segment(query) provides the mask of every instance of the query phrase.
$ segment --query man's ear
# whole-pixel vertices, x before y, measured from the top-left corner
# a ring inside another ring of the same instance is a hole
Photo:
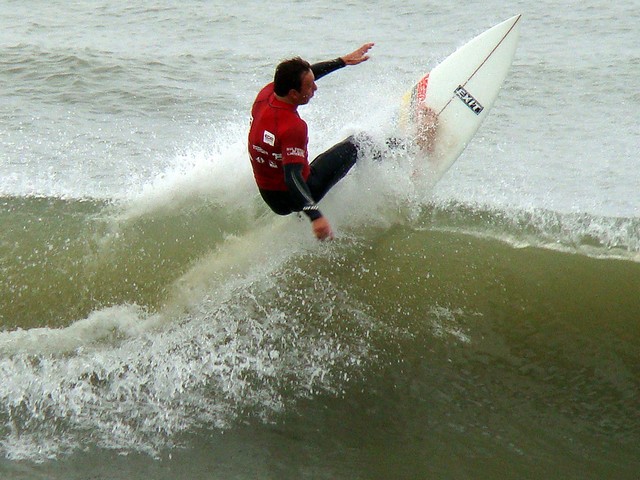
[[[297,102],[301,99],[301,95],[303,95],[298,91],[292,88],[292,89],[289,90],[287,97],[291,100],[295,102]]]

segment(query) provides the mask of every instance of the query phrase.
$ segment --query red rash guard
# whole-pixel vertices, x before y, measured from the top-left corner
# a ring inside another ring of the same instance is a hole
[[[298,114],[296,106],[278,100],[274,93],[274,86],[272,82],[261,90],[253,105],[251,114],[252,118],[248,141],[249,150],[255,179],[259,189],[282,191],[288,190],[285,180],[283,165],[297,163],[303,165],[302,176],[306,182],[310,172],[307,149],[308,140],[307,125]]]
[[[307,183],[312,173],[308,158],[308,126],[298,115],[297,106],[280,101],[275,95],[273,81],[260,91],[253,105],[251,115],[251,125],[248,137],[248,148],[255,179],[262,197],[274,212],[283,215],[296,211],[303,211],[312,221],[322,216]],[[346,65],[340,57],[335,59],[314,64],[310,67],[316,80]]]

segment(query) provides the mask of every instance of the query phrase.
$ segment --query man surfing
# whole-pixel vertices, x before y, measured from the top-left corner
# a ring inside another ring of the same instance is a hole
[[[257,96],[251,109],[251,123],[248,139],[248,148],[255,179],[262,198],[275,213],[283,215],[301,211],[310,219],[314,235],[320,240],[333,239],[334,234],[328,221],[316,205],[326,194],[355,164],[358,154],[358,142],[353,135],[318,156],[310,164],[308,158],[308,130],[306,122],[300,118],[297,110],[299,106],[307,104],[317,89],[315,81],[332,72],[348,65],[357,65],[369,59],[368,53],[375,43],[366,43],[353,52],[335,59],[318,63],[312,65],[298,57],[283,61],[277,66],[273,81],[264,87]]]

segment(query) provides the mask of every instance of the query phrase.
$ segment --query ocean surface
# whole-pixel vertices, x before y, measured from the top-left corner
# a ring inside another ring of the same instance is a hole
[[[389,1],[119,1],[2,0],[0,12],[0,479],[21,479],[639,479],[640,473],[640,72],[639,1]],[[381,136],[394,132],[401,95],[422,75],[476,34],[516,14],[522,14],[519,47],[507,80],[487,120],[454,166],[429,190],[411,175],[416,159],[402,152],[380,163],[365,158],[320,204],[337,234],[334,242],[316,243],[306,219],[274,216],[259,200],[251,173],[245,145],[251,103],[279,61],[297,54],[313,62],[344,55],[367,41],[376,41],[371,60],[320,79],[314,100],[299,110],[309,125],[312,157],[358,130]]]

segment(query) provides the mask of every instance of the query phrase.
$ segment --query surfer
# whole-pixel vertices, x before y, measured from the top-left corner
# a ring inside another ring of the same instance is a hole
[[[370,59],[368,53],[375,43],[366,43],[352,52],[336,59],[312,64],[298,57],[283,61],[277,66],[273,80],[258,93],[251,110],[251,123],[248,139],[248,148],[255,180],[263,200],[276,214],[287,215],[293,212],[302,212],[310,219],[314,235],[320,240],[333,239],[333,231],[328,221],[316,205],[325,195],[351,168],[356,163],[359,142],[357,136],[351,136],[322,153],[310,163],[308,159],[308,131],[306,122],[300,118],[297,108],[308,103],[317,89],[315,81],[324,76],[348,65],[357,65]]]

